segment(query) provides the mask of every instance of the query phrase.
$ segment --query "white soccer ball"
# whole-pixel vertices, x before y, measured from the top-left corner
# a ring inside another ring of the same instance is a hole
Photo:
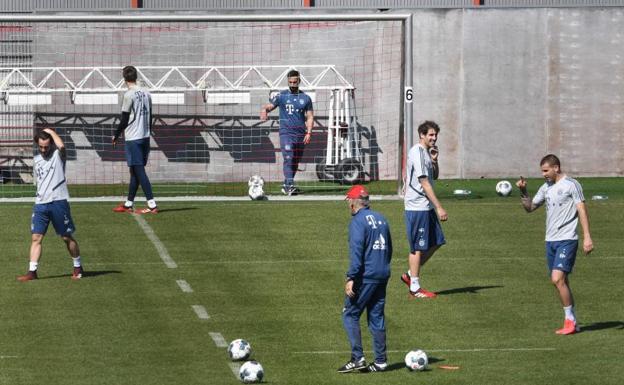
[[[428,364],[428,358],[425,352],[421,350],[414,350],[407,353],[405,357],[405,363],[408,369],[414,371],[422,371],[426,369]]]
[[[253,175],[249,178],[248,182],[248,186],[250,187],[255,186],[263,186],[264,184],[264,180],[261,176],[257,175]]]
[[[512,191],[512,186],[510,182],[506,180],[501,180],[503,181],[499,181],[496,185],[496,193],[500,196],[506,197],[510,195]]]
[[[234,339],[229,345],[227,351],[229,355],[230,359],[235,360],[233,361],[245,360],[249,358],[252,352],[251,346],[246,340],[240,339]]]
[[[264,376],[264,371],[262,366],[259,362],[255,361],[247,361],[240,367],[239,374],[240,381],[244,383],[257,383],[261,382]]]
[[[253,200],[263,200],[265,198],[263,189],[264,183],[264,179],[258,175],[252,175],[249,179],[248,184],[249,188],[248,193],[249,197]]]

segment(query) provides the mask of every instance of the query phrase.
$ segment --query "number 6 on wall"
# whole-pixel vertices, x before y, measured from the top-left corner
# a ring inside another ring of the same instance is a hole
[[[404,99],[405,103],[412,103],[413,101],[413,88],[411,87],[405,87],[404,95]]]

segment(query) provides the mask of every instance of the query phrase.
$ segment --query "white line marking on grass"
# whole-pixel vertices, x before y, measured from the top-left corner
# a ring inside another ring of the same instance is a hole
[[[215,332],[209,332],[209,334],[212,339],[217,347],[228,347],[228,343],[227,342],[221,333]]]
[[[177,268],[177,265],[173,259],[172,259],[163,243],[159,239],[144,218],[137,214],[132,214],[135,219],[146,235],[154,245],[159,255],[165,264],[169,268]]]
[[[537,351],[554,351],[558,349],[554,348],[530,348],[483,348],[461,349],[423,349],[424,351],[429,352],[506,352]],[[347,354],[352,353],[349,351],[302,351],[298,352],[293,352],[293,354]],[[388,350],[387,353],[401,353],[406,351],[400,350]]]
[[[186,293],[192,293],[193,291],[193,290],[189,284],[184,280],[176,280],[176,282],[182,291]]]
[[[206,320],[210,318],[204,306],[198,305],[192,305],[192,308],[198,317],[198,318]]]
[[[19,358],[18,356],[6,355],[0,355],[0,359],[14,359]]]
[[[235,377],[238,379],[240,375],[240,370],[241,364],[234,362],[230,362],[229,365],[230,368]]]

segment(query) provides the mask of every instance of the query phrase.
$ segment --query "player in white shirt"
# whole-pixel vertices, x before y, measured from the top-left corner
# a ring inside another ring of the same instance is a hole
[[[65,175],[65,149],[64,144],[60,137],[51,128],[45,128],[35,135],[34,140],[40,152],[34,158],[34,174],[37,185],[36,197],[31,220],[31,240],[29,269],[26,275],[18,276],[18,281],[30,281],[38,278],[37,271],[39,262],[42,252],[42,242],[51,221],[57,234],[62,237],[73,260],[73,267],[72,279],[77,280],[82,278],[83,273],[78,242],[72,237],[75,230],[68,201],[69,197]]]
[[[123,99],[121,119],[112,141],[114,147],[120,135],[124,132],[126,159],[130,174],[130,179],[128,195],[126,202],[114,208],[114,212],[134,212],[134,200],[140,184],[146,198],[148,207],[137,212],[142,214],[147,213],[158,213],[157,205],[153,195],[151,183],[145,171],[150,151],[151,118],[152,106],[151,94],[137,84],[138,73],[135,67],[126,65],[123,69],[123,77],[128,87]]]
[[[410,248],[408,260],[409,270],[401,275],[401,280],[408,285],[410,298],[436,298],[436,293],[427,290],[420,286],[420,274],[421,266],[427,262],[441,245],[446,244],[440,221],[448,220],[448,215],[437,198],[434,191],[434,181],[438,175],[438,152],[436,144],[440,128],[434,121],[426,121],[418,127],[419,142],[409,150],[407,160],[404,203],[405,207],[405,219],[407,231],[407,237]]]
[[[590,232],[588,215],[581,186],[578,182],[562,173],[560,161],[555,155],[548,154],[540,162],[541,171],[546,181],[539,189],[535,196],[531,199],[527,191],[527,182],[521,177],[516,184],[521,192],[521,201],[524,208],[527,212],[531,212],[544,205],[546,209],[546,258],[551,280],[557,290],[559,297],[564,309],[564,326],[555,333],[562,335],[574,334],[579,331],[575,313],[573,296],[569,284],[568,275],[572,272],[575,261],[578,244],[577,226],[580,221],[583,234],[583,251],[587,256],[593,249],[593,244]]]

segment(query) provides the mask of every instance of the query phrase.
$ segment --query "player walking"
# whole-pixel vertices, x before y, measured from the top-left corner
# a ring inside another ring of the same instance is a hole
[[[269,103],[263,105],[260,114],[260,119],[265,122],[268,118],[268,113],[279,107],[280,126],[279,130],[280,146],[283,158],[283,165],[284,183],[282,187],[282,193],[286,195],[295,195],[299,192],[293,182],[304,150],[304,146],[310,143],[313,126],[313,118],[314,114],[312,101],[310,96],[299,90],[300,78],[299,72],[295,70],[290,70],[287,75],[289,89],[282,91],[271,99]]]
[[[409,271],[401,275],[401,280],[408,285],[410,298],[436,298],[436,294],[424,289],[420,284],[420,269],[433,255],[440,246],[446,243],[439,220],[444,221],[448,220],[448,215],[441,205],[435,194],[433,186],[438,174],[438,168],[437,164],[438,154],[436,144],[440,128],[434,121],[426,121],[418,127],[419,142],[409,150],[407,161],[407,170],[404,201],[405,209],[405,219],[407,231],[407,237],[410,248],[408,259]]]
[[[73,260],[73,268],[72,279],[77,280],[82,278],[83,272],[78,242],[72,237],[75,229],[68,202],[69,196],[65,174],[65,163],[66,159],[64,142],[51,128],[46,128],[34,135],[34,140],[40,152],[34,158],[34,171],[37,187],[36,197],[31,220],[31,239],[29,271],[25,274],[16,278],[20,281],[30,281],[38,278],[37,271],[39,262],[42,252],[42,242],[51,221],[57,235],[61,236]]]
[[[366,189],[360,185],[355,185],[347,193],[347,198],[352,215],[352,219],[349,226],[349,245],[350,265],[346,274],[345,295],[345,301],[342,318],[344,327],[350,341],[352,354],[350,361],[338,369],[338,372],[345,373],[358,370],[371,372],[384,371],[387,367],[385,316],[384,312],[387,282],[390,276],[392,251],[392,242],[388,222],[380,213],[374,211],[369,208],[369,195]],[[360,318],[365,309],[367,310],[368,326],[372,336],[375,357],[375,361],[367,366],[364,356],[361,339]]]
[[[133,212],[134,200],[140,184],[147,200],[148,207],[137,212],[142,214],[149,213],[158,214],[157,205],[153,195],[151,184],[145,170],[150,150],[151,117],[152,107],[151,93],[137,85],[138,72],[134,66],[125,66],[123,70],[123,77],[128,88],[123,98],[122,111],[119,125],[112,139],[113,146],[115,146],[120,135],[124,131],[125,143],[125,152],[130,174],[129,190],[126,202],[112,209],[116,212]]]
[[[581,185],[574,179],[562,173],[560,161],[557,156],[550,154],[541,159],[540,166],[545,181],[532,200],[527,191],[527,182],[521,177],[516,184],[521,192],[521,201],[524,208],[527,212],[532,212],[544,204],[546,208],[546,260],[551,280],[557,291],[564,310],[564,327],[556,331],[557,334],[564,335],[574,334],[579,331],[574,308],[574,301],[568,278],[572,271],[575,262],[578,243],[577,225],[580,222],[583,233],[583,252],[588,255],[593,249],[593,244],[590,232],[588,216]]]

